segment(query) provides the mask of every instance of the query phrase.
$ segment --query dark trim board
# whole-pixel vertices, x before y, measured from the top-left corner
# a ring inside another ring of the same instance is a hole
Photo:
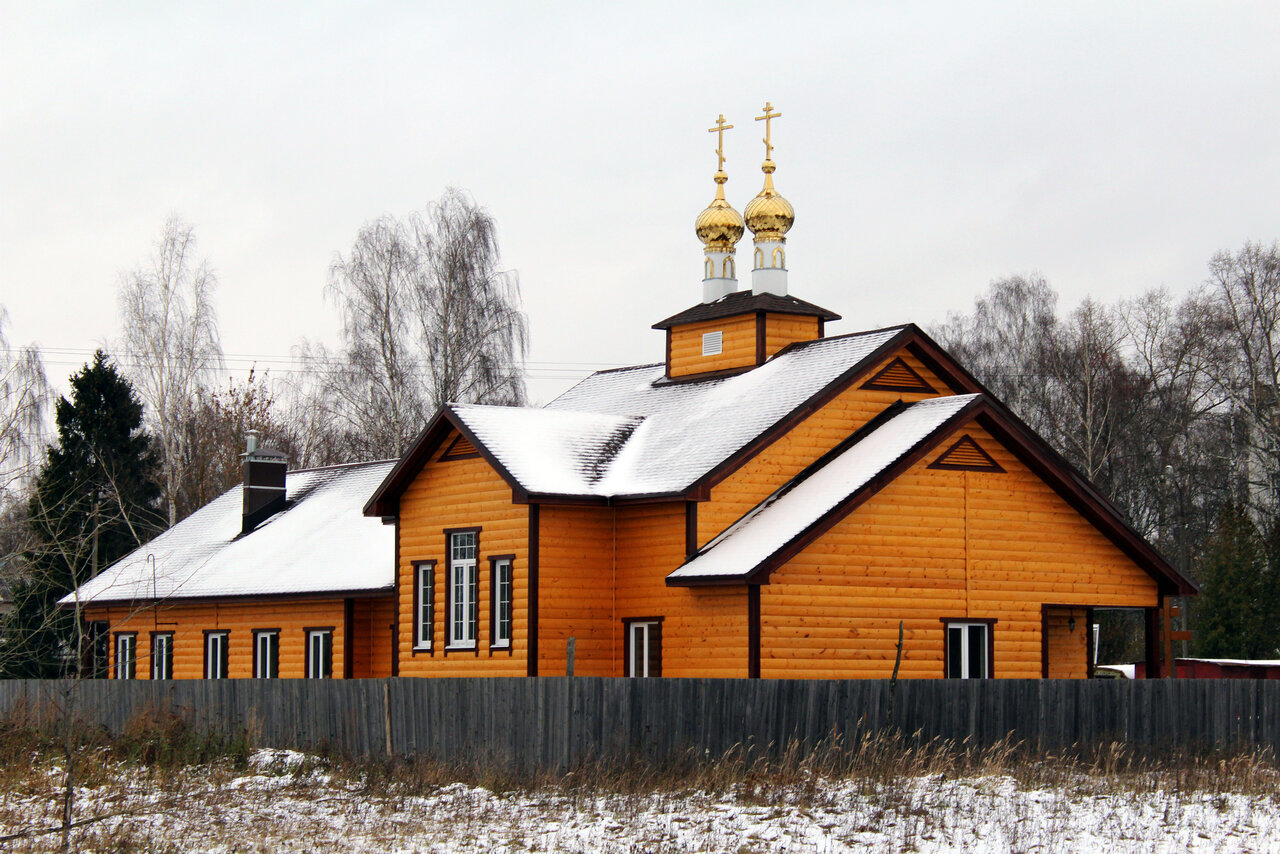
[[[755,312],[755,366],[763,365],[767,357],[766,353],[767,347],[767,316],[762,310]]]
[[[343,631],[344,646],[343,651],[343,678],[349,679],[353,678],[354,668],[354,657],[353,653],[354,645],[353,631],[354,621],[354,599],[348,598],[344,600]]]
[[[540,510],[539,505],[530,503],[529,508],[527,540],[529,557],[527,591],[527,630],[528,634],[527,651],[527,676],[538,677],[539,594]]]
[[[690,559],[698,552],[698,504],[694,501],[685,501],[685,548],[686,560]]]
[[[761,678],[761,586],[757,584],[747,586],[748,626],[748,678],[757,679]]]

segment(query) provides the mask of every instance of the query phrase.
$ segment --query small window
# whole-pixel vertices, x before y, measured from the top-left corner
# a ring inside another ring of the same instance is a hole
[[[702,339],[702,356],[718,355],[722,353],[722,341],[723,335],[722,331],[704,333]]]
[[[275,629],[254,631],[254,678],[267,679],[278,678],[279,646],[279,630]]]
[[[512,604],[513,598],[512,559],[508,557],[491,559],[491,581],[493,592],[491,636],[491,647],[500,648],[509,648],[511,644],[512,630]]]
[[[204,670],[206,679],[223,679],[228,678],[229,650],[229,632],[210,631],[205,634],[205,666]]]
[[[317,679],[326,679],[332,677],[332,629],[307,629],[306,634],[307,647],[306,668],[306,678]]]
[[[434,576],[435,562],[422,562],[415,565],[416,576],[415,597],[415,624],[414,645],[416,649],[429,650],[432,646],[434,611]]]
[[[477,566],[478,534],[474,531],[450,533],[449,537],[450,553],[449,576],[449,631],[448,646],[454,648],[476,648],[478,617],[478,570]]]
[[[962,622],[946,622],[946,678],[991,678],[991,627],[990,623]]]
[[[154,633],[151,639],[151,679],[156,680],[173,679],[173,633]]]
[[[645,618],[625,621],[624,651],[626,658],[626,676],[644,678],[661,676],[661,618]]]
[[[118,633],[116,637],[115,649],[116,657],[115,678],[123,680],[129,680],[136,679],[137,651],[137,639],[135,633]]]

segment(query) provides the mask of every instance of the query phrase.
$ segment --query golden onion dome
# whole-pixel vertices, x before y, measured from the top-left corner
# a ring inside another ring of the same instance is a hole
[[[695,222],[695,230],[698,237],[709,249],[732,251],[744,232],[744,221],[742,215],[731,206],[725,198],[723,186],[727,179],[727,174],[719,170],[714,177],[717,187],[716,197],[710,205],[700,213]]]
[[[794,223],[795,216],[793,206],[775,190],[772,175],[776,167],[772,160],[766,160],[761,167],[766,175],[763,190],[745,207],[745,223],[758,240],[783,240],[784,236]]]

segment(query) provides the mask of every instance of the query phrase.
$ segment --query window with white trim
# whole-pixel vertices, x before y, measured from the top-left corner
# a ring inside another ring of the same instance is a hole
[[[456,648],[474,648],[476,644],[478,615],[477,602],[478,593],[477,542],[477,532],[471,531],[453,533],[449,535],[450,558],[449,568],[450,606],[448,646]]]
[[[991,624],[984,623],[956,621],[946,623],[946,678],[989,678],[991,674],[990,650],[991,646]]]
[[[279,630],[254,630],[254,678],[267,679],[278,678],[279,646]]]
[[[206,632],[205,639],[205,667],[204,671],[206,679],[224,679],[228,677],[229,654],[229,632]]]
[[[137,651],[137,639],[135,633],[120,633],[116,634],[115,652],[116,656],[115,677],[122,680],[129,680],[136,679]]]
[[[427,650],[432,648],[434,609],[434,576],[435,562],[422,562],[415,565],[416,580],[415,595],[414,645],[416,649]]]
[[[722,353],[723,341],[723,331],[715,331],[702,334],[702,356],[718,355]]]
[[[154,633],[151,638],[151,678],[154,680],[173,679],[173,633]]]
[[[513,578],[511,558],[493,558],[491,573],[491,583],[493,587],[493,605],[491,639],[491,647],[506,648],[511,646],[512,629]]]
[[[625,621],[626,676],[644,678],[661,676],[661,621],[653,619]]]
[[[306,678],[332,678],[332,629],[307,629]]]

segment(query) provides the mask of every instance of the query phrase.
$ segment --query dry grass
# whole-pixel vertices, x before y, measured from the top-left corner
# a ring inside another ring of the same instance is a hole
[[[570,833],[593,833],[597,850],[825,851],[830,850],[948,850],[946,840],[966,838],[967,810],[983,810],[985,826],[1006,835],[1009,849],[1070,850],[1078,841],[1070,829],[1073,810],[1106,802],[1101,821],[1121,841],[1152,820],[1179,834],[1215,810],[1236,821],[1241,808],[1274,811],[1280,803],[1280,774],[1270,750],[1154,753],[1112,743],[1053,753],[1037,753],[1009,739],[987,747],[884,733],[848,743],[836,740],[805,752],[794,746],[771,758],[737,748],[715,759],[687,754],[669,762],[584,762],[567,774],[519,773],[496,767],[443,763],[419,758],[356,760],[333,756],[296,756],[277,762],[254,760],[249,739],[197,732],[174,717],[153,715],[138,719],[119,737],[23,719],[0,724],[0,777],[0,835],[58,826],[66,744],[74,743],[79,819],[99,819],[73,831],[74,847],[84,851],[275,850],[461,850],[496,846],[508,851],[561,850]],[[754,827],[781,828],[782,837],[725,843],[713,824],[717,815],[750,814]],[[61,837],[56,832],[0,841],[0,852],[57,851]],[[829,847],[801,841],[800,824],[829,834]],[[1143,805],[1142,819],[1124,817],[1128,803]],[[703,837],[690,837],[699,821],[709,827]],[[1189,840],[1213,838],[1210,827]],[[1220,850],[1270,850],[1264,844],[1235,849]]]

